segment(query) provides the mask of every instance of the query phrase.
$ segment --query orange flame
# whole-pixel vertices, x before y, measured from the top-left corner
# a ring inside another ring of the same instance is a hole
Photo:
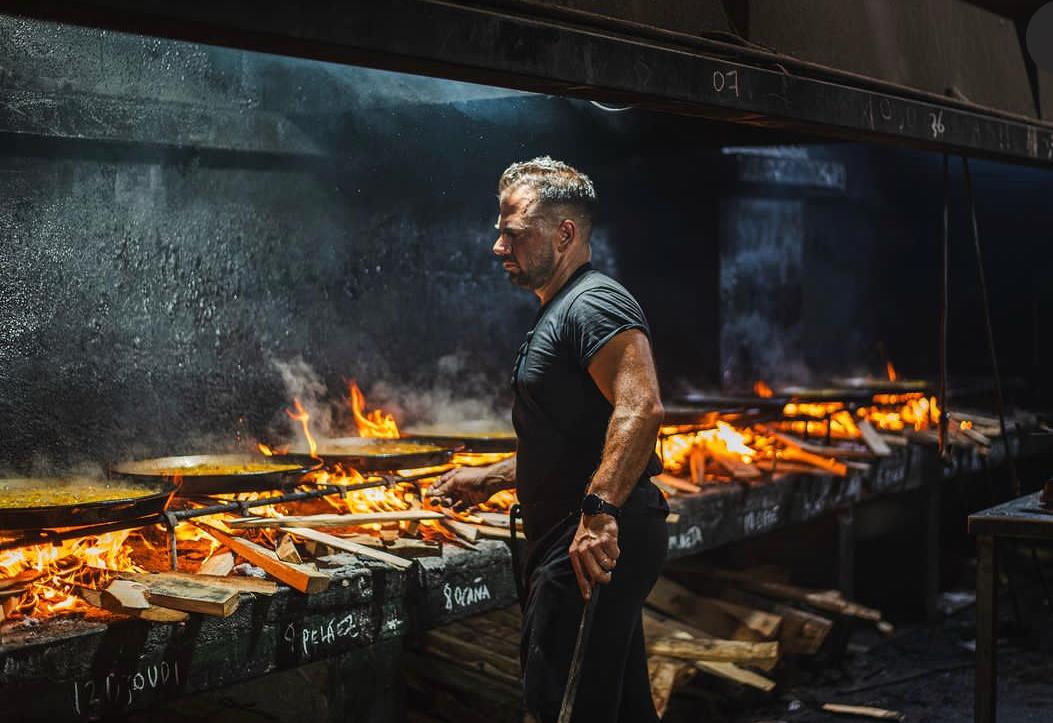
[[[98,569],[145,571],[131,561],[131,547],[124,544],[130,533],[126,530],[69,540],[55,545],[48,544],[9,550],[0,553],[0,578],[20,576],[35,571],[41,574],[30,582],[14,604],[9,614],[25,616],[48,616],[63,612],[83,611],[91,607],[72,592],[75,585],[91,585],[100,574]]]
[[[774,393],[770,386],[763,380],[757,380],[753,386],[753,390],[756,396],[763,398],[770,398],[774,396]]]
[[[363,437],[376,438],[391,438],[396,439],[400,437],[398,427],[393,416],[379,409],[369,412],[365,412],[365,397],[356,382],[352,381],[349,386],[349,400],[359,435]]]
[[[895,382],[897,379],[897,374],[895,369],[891,361],[886,361],[886,369],[889,382]]]
[[[294,399],[295,412],[288,409],[285,410],[287,415],[292,419],[300,423],[305,437],[309,447],[310,456],[317,457],[317,445],[310,431],[309,424],[310,416],[301,403],[299,399]]]

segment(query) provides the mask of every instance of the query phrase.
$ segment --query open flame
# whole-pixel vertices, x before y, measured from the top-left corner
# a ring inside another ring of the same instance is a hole
[[[397,424],[393,416],[380,409],[376,409],[369,412],[365,411],[365,397],[356,382],[352,381],[349,386],[349,401],[358,431],[359,436],[373,438],[389,438],[396,439],[400,437]]]
[[[309,423],[310,419],[310,415],[304,408],[299,399],[293,399],[295,410],[285,409],[287,415],[292,419],[300,423],[303,433],[308,444],[310,456],[317,457],[317,445],[314,438],[311,433]]]
[[[774,396],[774,393],[771,387],[763,380],[757,380],[753,386],[753,390],[756,396],[763,398],[770,398]]]
[[[891,361],[886,361],[886,369],[888,380],[891,382],[895,382],[897,379],[897,374],[895,369]]]
[[[125,544],[130,532],[126,530],[69,540],[56,544],[46,544],[9,550],[0,552],[0,581],[7,590],[22,590],[6,601],[4,607],[7,617],[47,617],[58,613],[88,610],[92,608],[75,594],[75,586],[93,586],[100,578],[100,569],[144,571],[131,560],[131,546]],[[25,579],[24,586],[11,579]]]

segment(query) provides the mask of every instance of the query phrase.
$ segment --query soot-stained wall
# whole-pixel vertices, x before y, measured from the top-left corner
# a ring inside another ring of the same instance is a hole
[[[317,401],[341,397],[346,379],[357,378],[374,402],[419,415],[423,407],[471,398],[471,413],[507,416],[510,361],[537,308],[533,296],[509,285],[490,251],[496,214],[496,177],[508,163],[548,152],[593,174],[606,210],[594,237],[595,261],[638,293],[652,320],[661,363],[671,375],[712,372],[714,227],[684,212],[714,180],[685,161],[684,145],[696,128],[688,119],[614,112],[586,103],[441,81],[3,18],[0,80],[19,107],[0,111],[0,277],[0,466],[15,469],[111,462],[123,457],[250,447],[259,438],[275,441],[291,429],[282,411],[295,391],[310,391],[303,369],[310,368],[324,387]],[[280,365],[300,358],[298,389],[284,383]],[[686,155],[706,158],[711,142]]]
[[[940,214],[937,158],[930,155],[836,144],[823,146],[763,130],[411,76],[0,18],[0,329],[0,468],[15,469],[111,462],[123,457],[252,447],[256,439],[274,441],[291,432],[284,410],[294,392],[313,395],[319,403],[342,397],[345,379],[357,378],[373,402],[397,410],[404,422],[425,416],[507,416],[510,362],[537,309],[532,295],[509,286],[492,254],[496,177],[508,163],[548,152],[590,172],[599,188],[601,212],[594,238],[595,263],[627,284],[649,314],[662,386],[670,397],[684,388],[751,384],[754,368],[726,376],[725,358],[762,359],[788,381],[817,381],[836,372],[881,371],[880,342],[909,375],[934,374],[934,234]],[[1032,230],[1048,218],[1048,175],[980,164],[981,223],[987,232],[995,313],[1013,373],[1048,356],[1048,341],[1039,346],[1049,295],[1029,291],[1050,263]],[[973,291],[955,291],[952,370],[984,374]],[[793,232],[794,276],[771,285],[767,266],[741,276],[751,284],[722,299],[722,273],[756,240],[772,252],[762,264],[788,268],[778,249]],[[794,224],[773,223],[759,239],[756,215],[740,211],[774,204],[799,209]],[[1029,286],[1019,283],[1019,253],[1030,252]],[[749,148],[789,143],[792,152],[756,154]],[[958,235],[956,274],[969,271]]]

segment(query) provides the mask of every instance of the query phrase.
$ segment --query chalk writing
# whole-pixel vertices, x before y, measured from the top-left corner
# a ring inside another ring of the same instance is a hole
[[[130,708],[139,692],[181,686],[179,662],[163,660],[159,663],[149,665],[127,674],[111,673],[103,677],[80,681],[73,681],[73,708],[77,715],[87,716],[96,714],[104,707],[109,710]]]
[[[482,601],[491,599],[491,593],[482,577],[477,577],[467,586],[444,584],[442,590],[445,600],[445,609],[449,611],[477,604]]]
[[[929,112],[928,116],[930,121],[930,129],[934,138],[939,138],[945,131],[945,127],[943,121],[943,111],[941,110],[937,112]]]
[[[743,525],[744,531],[748,534],[764,531],[773,527],[778,521],[778,508],[755,510],[747,511],[743,517]]]
[[[675,550],[682,550],[693,549],[702,545],[703,537],[700,527],[696,525],[692,525],[687,529],[675,534],[669,536],[669,548]]]
[[[282,636],[294,654],[300,650],[304,657],[312,657],[320,648],[332,646],[339,640],[357,638],[364,630],[369,620],[368,614],[355,609],[342,616],[334,617],[320,623],[298,628],[296,623],[288,623]]]
[[[724,72],[714,70],[712,78],[713,88],[717,93],[722,93],[726,90],[734,94],[735,97],[739,97],[739,92],[738,73],[735,69]]]

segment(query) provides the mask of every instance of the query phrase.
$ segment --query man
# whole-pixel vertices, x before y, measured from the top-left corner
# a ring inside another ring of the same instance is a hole
[[[639,723],[658,720],[651,700],[641,619],[641,608],[667,554],[666,503],[649,478],[661,470],[653,449],[663,414],[646,319],[628,290],[590,266],[590,241],[596,197],[591,179],[574,168],[545,156],[506,168],[499,181],[499,236],[493,247],[512,283],[534,291],[542,304],[517,357],[512,379],[515,395],[513,418],[518,438],[518,456],[484,469],[458,469],[441,476],[430,494],[466,504],[482,502],[499,489],[517,487],[528,545],[524,576],[527,583],[522,642],[525,698],[528,710],[544,723],[557,721],[583,606],[597,584],[607,586],[597,603],[572,720]]]

